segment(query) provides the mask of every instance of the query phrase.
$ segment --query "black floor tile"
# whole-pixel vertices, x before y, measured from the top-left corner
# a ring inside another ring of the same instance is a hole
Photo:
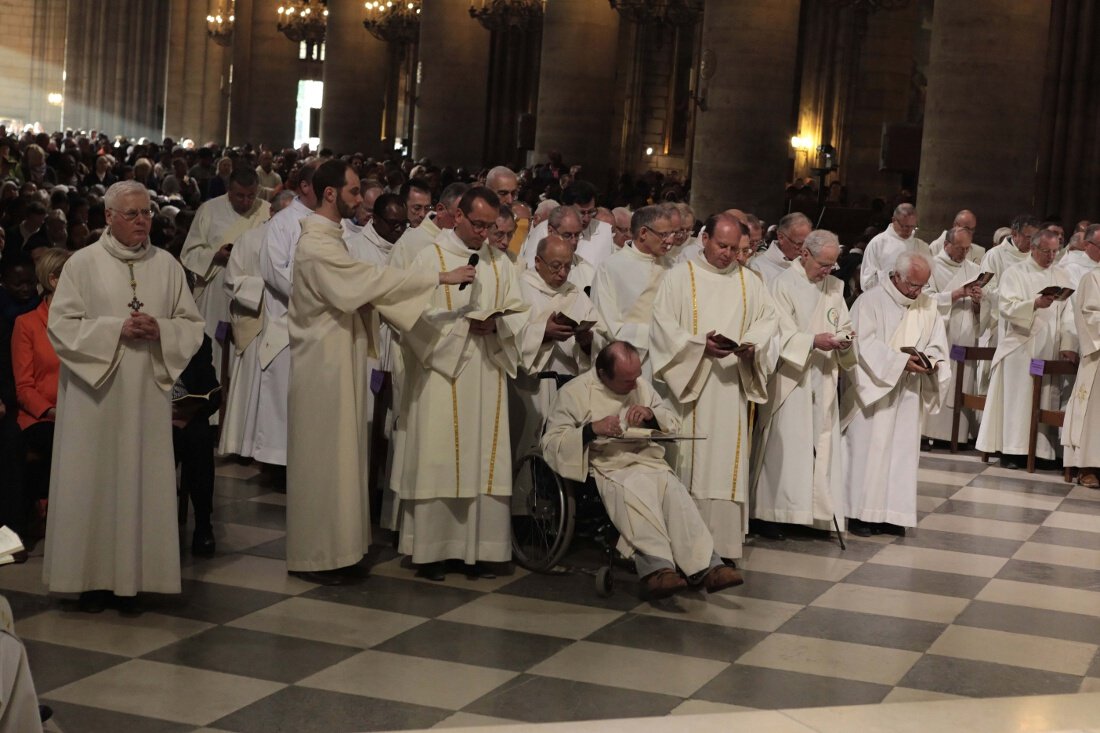
[[[622,611],[631,610],[639,605],[637,577],[628,569],[615,567],[613,576],[615,584],[612,595],[605,598],[597,595],[594,575],[578,569],[562,574],[528,574],[501,588],[498,592],[542,600],[569,603]]]
[[[263,484],[258,478],[246,479],[238,479],[230,477],[215,475],[214,496],[230,497],[236,499],[248,499],[274,492],[272,488]]]
[[[1059,506],[1057,510],[1061,512],[1068,512],[1096,516],[1100,516],[1100,502],[1078,499],[1065,499]]]
[[[67,703],[51,700],[47,697],[41,698],[41,702],[50,706],[54,710],[53,722],[66,733],[189,733],[195,730],[195,726],[111,711],[103,709]]]
[[[954,458],[949,454],[930,453],[926,451],[921,453],[920,467],[929,470],[933,470],[964,474],[979,474],[988,466],[976,461],[970,461]]]
[[[438,620],[430,620],[375,647],[378,651],[464,663],[472,665],[517,671],[524,671],[570,645],[573,641],[560,638]]]
[[[757,571],[745,571],[746,584],[724,592],[724,594],[803,605],[809,604],[835,584],[832,582]]]
[[[1081,589],[1089,589],[1094,590],[1100,588],[1100,569],[1089,569],[1027,561],[1019,560],[1009,560],[997,575],[997,579],[1004,579]]]
[[[302,733],[306,731],[324,731],[328,733],[356,733],[360,731],[378,731],[429,728],[451,715],[451,711],[368,697],[290,686],[214,722],[211,727],[239,733]]]
[[[286,524],[286,510],[283,506],[272,504],[243,500],[218,508],[217,513],[217,521],[240,524],[269,529],[285,530]]]
[[[1028,541],[1033,542],[1058,545],[1088,549],[1097,549],[1100,545],[1100,538],[1093,532],[1064,529],[1047,526],[1040,526],[1031,536]]]
[[[242,554],[252,555],[280,560],[285,560],[286,554],[286,540],[285,535],[283,537],[242,550]]]
[[[795,708],[878,703],[891,691],[891,686],[737,664],[733,664],[710,681],[693,695],[694,699],[765,709]]]
[[[286,683],[295,682],[359,653],[361,649],[262,632],[221,626],[210,629],[147,654],[144,659]]]
[[[862,541],[858,538],[845,536],[846,549],[841,548],[835,533],[816,532],[803,528],[796,527],[789,529],[784,524],[784,532],[788,539],[779,541],[756,537],[752,539],[751,546],[780,551],[858,561],[866,561],[875,555],[882,547],[883,543]]]
[[[146,610],[158,613],[218,624],[223,624],[280,602],[288,597],[282,594],[185,579],[182,582],[182,593],[178,595],[163,595],[151,594],[143,596]]]
[[[962,487],[955,485],[944,484],[925,482],[918,482],[918,494],[924,496],[947,499],[959,491]]]
[[[9,590],[1,590],[0,594],[8,601],[12,609],[14,619],[16,623],[31,616],[57,607],[58,603],[56,598],[48,596]]]
[[[1100,650],[1098,650],[1085,676],[1096,678],[1100,678]]]
[[[1035,495],[1064,497],[1072,490],[1073,486],[1068,484],[1013,477],[991,476],[978,476],[968,484],[972,487],[998,489],[1002,490]]]
[[[950,499],[939,506],[934,513],[943,514],[955,514],[972,517],[1039,525],[1049,516],[1050,512],[1046,510],[1025,508],[991,503],[962,501]]]
[[[371,576],[362,584],[351,586],[321,586],[304,593],[301,597],[378,609],[428,618],[434,618],[485,595],[480,592],[415,581],[379,576]]]
[[[988,579],[965,575],[868,563],[858,568],[844,578],[844,582],[880,587],[973,599],[988,583]]]
[[[924,653],[946,629],[944,624],[810,606],[802,610],[779,628],[777,632],[830,640],[893,648]]]
[[[585,640],[671,654],[733,662],[769,635],[764,632],[666,618],[643,614],[627,614],[590,635]]]
[[[643,692],[554,678],[521,675],[467,706],[463,711],[473,713],[534,723],[611,719],[625,717],[644,717],[665,715],[682,702],[682,698],[647,692]]]
[[[954,624],[1095,644],[1100,643],[1100,616],[1091,616],[974,600],[955,620]]]
[[[127,661],[128,657],[92,651],[29,639],[23,639],[36,691],[41,696],[53,690]]]
[[[1012,557],[1024,542],[1015,540],[988,537],[970,534],[947,532],[922,528],[918,528],[907,532],[907,537],[898,539],[894,544],[1000,557]]]
[[[999,664],[927,654],[915,664],[900,682],[899,686],[973,697],[994,697],[1069,693],[1078,692],[1082,679],[1077,676]]]

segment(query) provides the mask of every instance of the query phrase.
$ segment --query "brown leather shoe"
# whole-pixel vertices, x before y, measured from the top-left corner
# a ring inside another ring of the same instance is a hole
[[[1082,473],[1079,478],[1079,485],[1089,488],[1096,489],[1100,488],[1100,480],[1095,473],[1091,472],[1087,473]]]
[[[714,593],[724,589],[741,585],[745,582],[739,570],[735,568],[724,565],[714,566],[704,577],[704,587],[708,593]]]
[[[651,600],[667,598],[684,589],[688,586],[688,582],[671,568],[663,568],[643,578],[644,597]]]

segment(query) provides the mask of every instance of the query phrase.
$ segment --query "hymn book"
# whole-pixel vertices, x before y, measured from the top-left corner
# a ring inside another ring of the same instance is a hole
[[[976,286],[983,289],[993,278],[994,274],[990,272],[981,272],[978,277],[963,286],[964,288],[968,288]]]
[[[917,356],[921,366],[926,369],[932,370],[934,366],[928,357],[922,352],[921,352],[914,347],[901,347],[901,352],[914,356]]]
[[[472,311],[465,313],[465,317],[471,320],[480,321],[485,321],[491,318],[499,316],[506,316],[523,311],[512,308],[494,308],[484,310]]]
[[[608,439],[613,442],[645,440],[660,441],[691,440],[705,440],[706,436],[685,435],[665,432],[659,429],[655,429],[640,427],[627,427],[622,436]]]
[[[15,560],[14,555],[19,552],[25,549],[17,534],[12,530],[6,526],[0,526],[0,565],[12,564]]]
[[[555,322],[563,326],[569,327],[575,332],[583,332],[589,330],[595,326],[598,321],[592,320],[584,320],[578,321],[567,315],[559,312],[555,316]]]
[[[720,333],[715,333],[713,339],[719,348],[726,351],[741,351],[753,347],[754,344],[747,342],[743,343],[739,343]]]
[[[1047,296],[1051,297],[1056,301],[1065,301],[1075,292],[1074,288],[1053,285],[1042,289],[1039,293],[1040,296]]]

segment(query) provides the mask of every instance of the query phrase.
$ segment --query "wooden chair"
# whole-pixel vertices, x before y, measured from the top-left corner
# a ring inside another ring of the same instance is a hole
[[[1033,382],[1029,439],[1026,472],[1035,473],[1037,438],[1040,424],[1061,428],[1064,424],[1065,412],[1058,410],[1044,410],[1041,406],[1041,392],[1044,377],[1061,375],[1074,376],[1077,372],[1077,365],[1069,361],[1032,359],[1030,367]],[[1068,484],[1071,480],[1072,468],[1066,467],[1063,471],[1063,478]]]
[[[950,351],[950,359],[961,364],[955,381],[950,453],[958,453],[958,437],[962,410],[967,408],[977,410],[984,410],[986,401],[986,395],[965,393],[964,388],[965,367],[968,362],[991,361],[995,352],[995,347],[985,347],[952,345]],[[988,454],[981,452],[981,459],[983,463],[988,461]]]

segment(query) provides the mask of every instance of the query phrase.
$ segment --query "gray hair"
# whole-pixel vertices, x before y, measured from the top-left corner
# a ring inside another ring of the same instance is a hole
[[[571,217],[576,220],[579,225],[581,221],[580,217],[572,206],[560,206],[552,210],[547,219],[548,225],[556,230],[561,226],[564,220]]]
[[[104,204],[106,209],[117,209],[116,204],[122,199],[134,195],[139,195],[144,196],[147,200],[151,200],[149,192],[144,184],[135,180],[118,181],[111,185],[107,190],[104,196]]]
[[[1093,240],[1100,232],[1100,223],[1094,223],[1087,227],[1084,233],[1084,240]]]
[[[486,176],[486,186],[495,189],[495,187],[492,182],[497,178],[506,177],[510,177],[518,180],[517,175],[509,168],[505,166],[497,166],[491,169],[490,169]]]
[[[458,202],[470,188],[468,184],[460,182],[456,182],[451,184],[444,188],[439,198],[439,202],[444,208],[449,210],[457,206]]]
[[[778,223],[778,229],[786,234],[790,232],[794,227],[804,224],[812,228],[812,222],[803,214],[799,212],[794,212],[786,215],[781,218]]]
[[[540,216],[545,216],[550,212],[560,207],[561,203],[553,199],[546,199],[539,203],[534,212],[535,215]]]
[[[811,231],[804,241],[803,246],[809,252],[811,256],[816,257],[828,246],[832,245],[839,249],[840,245],[838,238],[832,231],[821,229]]]
[[[270,203],[271,213],[272,216],[279,211],[289,205],[296,195],[293,190],[284,189],[274,196],[274,197]]]
[[[1061,248],[1061,237],[1058,232],[1050,229],[1042,229],[1031,236],[1031,247],[1034,248],[1039,247],[1044,238],[1056,240]]]
[[[915,263],[920,262],[931,272],[932,268],[930,261],[924,254],[916,251],[906,250],[900,254],[896,258],[892,272],[907,277],[912,267]]]
[[[669,210],[666,206],[660,205],[649,205],[638,209],[633,214],[631,220],[631,230],[632,236],[636,238],[643,227],[651,229],[656,221],[661,220],[670,220],[670,215]]]
[[[676,202],[675,205],[680,214],[682,219],[692,225],[694,225],[696,217],[693,209],[689,204],[682,202]]]
[[[964,232],[970,234],[969,230],[963,227],[958,227],[952,226],[945,234],[945,245],[954,245],[956,242],[956,238],[960,232]]]
[[[905,218],[916,214],[916,209],[914,205],[909,203],[902,203],[897,205],[893,212],[893,218]]]

